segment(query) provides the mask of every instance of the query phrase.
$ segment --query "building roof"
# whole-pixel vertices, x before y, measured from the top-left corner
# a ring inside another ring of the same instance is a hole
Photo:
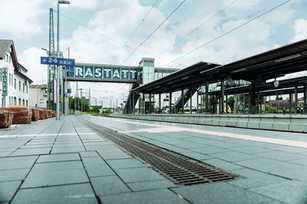
[[[164,93],[190,88],[193,86],[199,86],[207,82],[211,83],[218,82],[222,80],[233,79],[241,79],[252,82],[259,83],[263,83],[267,80],[283,76],[287,74],[307,70],[307,40],[303,40],[298,42],[263,53],[224,65],[211,64],[202,62],[181,70],[161,79],[152,82],[139,87],[133,90],[144,93]]]
[[[47,89],[47,84],[34,84],[29,86],[31,87],[29,88],[38,89]]]
[[[307,40],[304,40],[275,49],[247,58],[227,64],[222,66],[217,69],[213,70],[210,74],[212,75],[217,74],[224,78],[230,77],[234,79],[243,79],[249,81],[259,80],[263,81],[274,78],[280,77],[285,75],[291,73],[307,70]]]
[[[16,73],[20,75],[22,77],[26,79],[31,83],[33,82],[29,77],[24,74],[28,72],[28,71],[25,67],[18,62],[17,55],[15,47],[14,42],[13,40],[5,39],[0,39],[0,59],[3,59],[5,56],[6,52],[8,52],[11,48],[11,52],[10,53],[12,58],[12,62],[14,66],[15,72]]]
[[[33,83],[33,80],[32,80],[26,75],[22,72],[18,71],[15,70],[15,74],[16,74],[25,79],[28,81],[29,81],[30,84]]]
[[[172,92],[177,91],[195,86],[196,85],[204,82],[202,77],[201,77],[200,73],[205,70],[209,70],[215,67],[219,66],[220,65],[204,62],[200,62],[184,69],[179,70],[167,76],[149,83],[135,89],[136,91],[146,93],[164,93],[172,91]]]
[[[12,40],[0,39],[0,59],[3,59],[4,58],[6,53],[13,44],[13,41]]]
[[[293,89],[296,87],[303,86],[307,84],[307,76],[302,76],[304,77],[299,77],[295,78],[280,80],[279,83],[278,87],[274,87],[274,82],[265,83],[263,84],[259,84],[256,86],[257,92],[258,93],[262,92],[267,93],[273,93],[274,95],[274,91],[283,90]],[[249,93],[251,87],[252,86],[248,85],[247,86],[235,87],[225,88],[224,92],[226,96],[227,95],[232,95]],[[215,90],[217,91],[211,91],[210,90],[209,95],[220,95],[222,91],[218,90]],[[201,95],[206,93],[204,93],[199,91],[200,96]]]

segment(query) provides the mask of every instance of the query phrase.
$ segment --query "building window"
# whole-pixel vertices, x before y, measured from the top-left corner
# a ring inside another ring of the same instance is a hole
[[[21,106],[21,98],[19,98],[18,101],[18,105]]]
[[[21,81],[19,81],[19,91],[21,91]]]
[[[17,104],[17,100],[15,96],[14,98],[14,104],[16,107]]]
[[[25,100],[23,98],[22,105],[25,106]]]
[[[25,93],[25,83],[23,83],[23,93]]]
[[[6,54],[5,56],[5,60],[8,64],[9,62],[9,54]]]
[[[9,74],[9,83],[12,88],[13,85],[13,75],[11,74]]]
[[[15,77],[14,82],[14,88],[16,91],[17,85],[17,81]]]
[[[28,108],[28,100],[26,100],[26,105]]]

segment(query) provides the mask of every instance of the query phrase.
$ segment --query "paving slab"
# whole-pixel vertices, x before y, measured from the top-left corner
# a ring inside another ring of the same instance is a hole
[[[194,185],[196,186],[185,187],[173,188],[174,191],[190,201],[194,204],[202,204],[206,203],[223,204],[227,203],[228,204],[267,204],[276,203],[277,201],[258,194],[253,192],[248,191],[242,188],[236,187],[226,183],[210,183],[212,184]]]
[[[180,204],[188,204],[188,202],[179,197],[179,196],[168,190],[156,190],[154,191],[146,191],[140,192],[126,193],[110,196],[101,197],[102,202],[105,204],[124,204],[122,203],[129,204],[169,204],[173,203]]]
[[[116,176],[108,176],[104,177],[97,177],[91,178],[91,181],[95,190],[96,194],[100,196],[105,196],[109,195],[122,193],[126,192],[130,192],[129,188]]]
[[[219,168],[220,168],[227,171],[233,171],[235,170],[245,168],[243,167],[231,162],[224,161],[220,159],[205,159],[207,160],[203,160],[203,162],[216,167]]]
[[[92,151],[88,151],[86,152],[80,152],[80,154],[81,158],[85,158],[96,157],[96,158],[100,156],[96,153],[98,152]]]
[[[0,158],[0,170],[12,169],[25,168],[31,168],[35,161],[37,157],[35,156],[28,156],[24,157],[14,157]]]
[[[217,153],[226,152],[230,150],[228,149],[219,147],[210,145],[208,145],[202,148],[197,148],[193,149],[193,151],[205,154],[213,154]]]
[[[0,182],[7,181],[13,181],[20,180],[24,180],[24,179],[26,175],[30,170],[30,168],[26,169],[14,169],[4,170],[0,170]]]
[[[243,188],[249,189],[258,187],[272,185],[270,184],[283,183],[289,181],[288,179],[285,179],[281,177],[276,176],[261,172],[249,169],[243,168],[245,169],[237,169],[232,171],[232,173],[233,173],[239,176],[239,177],[233,180],[228,182],[230,183]]]
[[[256,157],[256,156],[243,153],[235,151],[227,151],[229,152],[216,153],[215,152],[214,157],[231,162],[235,162],[247,160],[251,159]]]
[[[243,161],[238,162],[238,164],[254,169],[268,173],[274,174],[279,176],[284,177],[291,179],[294,179],[302,181],[306,181],[307,179],[307,166],[302,166],[302,165],[279,161],[271,159],[262,158],[258,158],[256,159],[255,159]]]
[[[53,154],[58,153],[76,153],[81,151],[85,151],[85,149],[81,146],[77,147],[61,147],[53,148],[51,153]]]
[[[12,203],[13,204],[70,204],[98,204],[94,193],[89,183],[85,184],[69,185],[50,187],[44,188],[39,188],[23,189],[18,192]]]
[[[108,160],[107,162],[113,169],[117,169],[134,168],[143,167],[146,165],[138,160],[134,159],[119,159],[117,160]]]
[[[55,162],[72,161],[76,161],[80,160],[80,158],[78,154],[53,154],[51,155],[43,155],[38,158],[37,163],[51,162]]]
[[[32,148],[30,149],[19,149],[11,154],[11,156],[20,156],[33,155],[48,154],[49,154],[49,153],[51,149],[52,148]]]
[[[161,175],[157,172],[150,168],[134,168],[130,169],[117,169],[116,172],[126,183],[133,182],[151,181],[156,180],[165,180],[166,178]]]
[[[125,159],[131,158],[131,156],[127,154],[122,151],[118,150],[119,151],[109,152],[103,152],[99,150],[98,151],[102,157],[106,160],[124,159]]]
[[[95,177],[108,176],[115,175],[115,174],[109,166],[99,157],[91,157],[89,158],[83,158],[83,160],[82,161],[87,171],[89,176],[91,177]]]
[[[13,182],[0,182],[0,203],[8,201],[10,201],[17,190],[21,182],[20,181],[17,181]]]
[[[45,163],[36,164],[33,168],[23,184],[21,188],[28,188],[48,186],[56,185],[69,184],[80,183],[85,182],[89,182],[86,174],[81,162],[79,161],[72,161],[68,162]]]
[[[212,158],[212,156],[207,154],[200,154],[202,153],[193,152],[193,150],[178,150],[180,151],[176,151],[179,153],[186,156],[197,160],[201,160],[208,159]]]
[[[256,192],[263,195],[285,202],[289,204],[306,204],[307,202],[307,187],[306,183],[297,182],[291,181],[288,182],[280,183],[252,189],[252,191]]]
[[[177,186],[175,184],[168,180],[156,180],[152,181],[139,182],[131,183],[127,183],[128,186],[134,191],[143,191],[157,189],[164,189]]]
[[[307,155],[303,155],[296,153],[289,152],[277,150],[274,151],[273,151],[257,154],[257,156],[261,157],[268,158],[281,161],[291,161],[300,159],[303,160],[307,160]]]

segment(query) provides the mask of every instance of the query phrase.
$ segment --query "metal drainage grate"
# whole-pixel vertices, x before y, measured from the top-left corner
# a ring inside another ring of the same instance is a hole
[[[192,159],[172,152],[168,150],[162,148],[142,141],[138,139],[130,137],[107,128],[102,127],[92,124],[88,124],[109,139],[123,148],[135,156],[150,164],[155,168],[163,175],[167,177],[171,180],[176,184],[183,185],[190,185],[204,183],[223,181],[234,179],[233,175],[215,167]]]

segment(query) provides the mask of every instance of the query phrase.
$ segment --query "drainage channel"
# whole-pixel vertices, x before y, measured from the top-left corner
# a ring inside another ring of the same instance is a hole
[[[87,124],[100,133],[105,137],[117,144],[136,157],[137,157],[150,164],[162,174],[178,185],[190,185],[223,181],[231,180],[234,179],[234,176],[227,172],[221,169],[215,167],[211,165],[200,162],[184,156],[145,142],[141,140],[134,138],[128,136],[117,132],[108,128],[102,127],[92,123],[88,122]]]

